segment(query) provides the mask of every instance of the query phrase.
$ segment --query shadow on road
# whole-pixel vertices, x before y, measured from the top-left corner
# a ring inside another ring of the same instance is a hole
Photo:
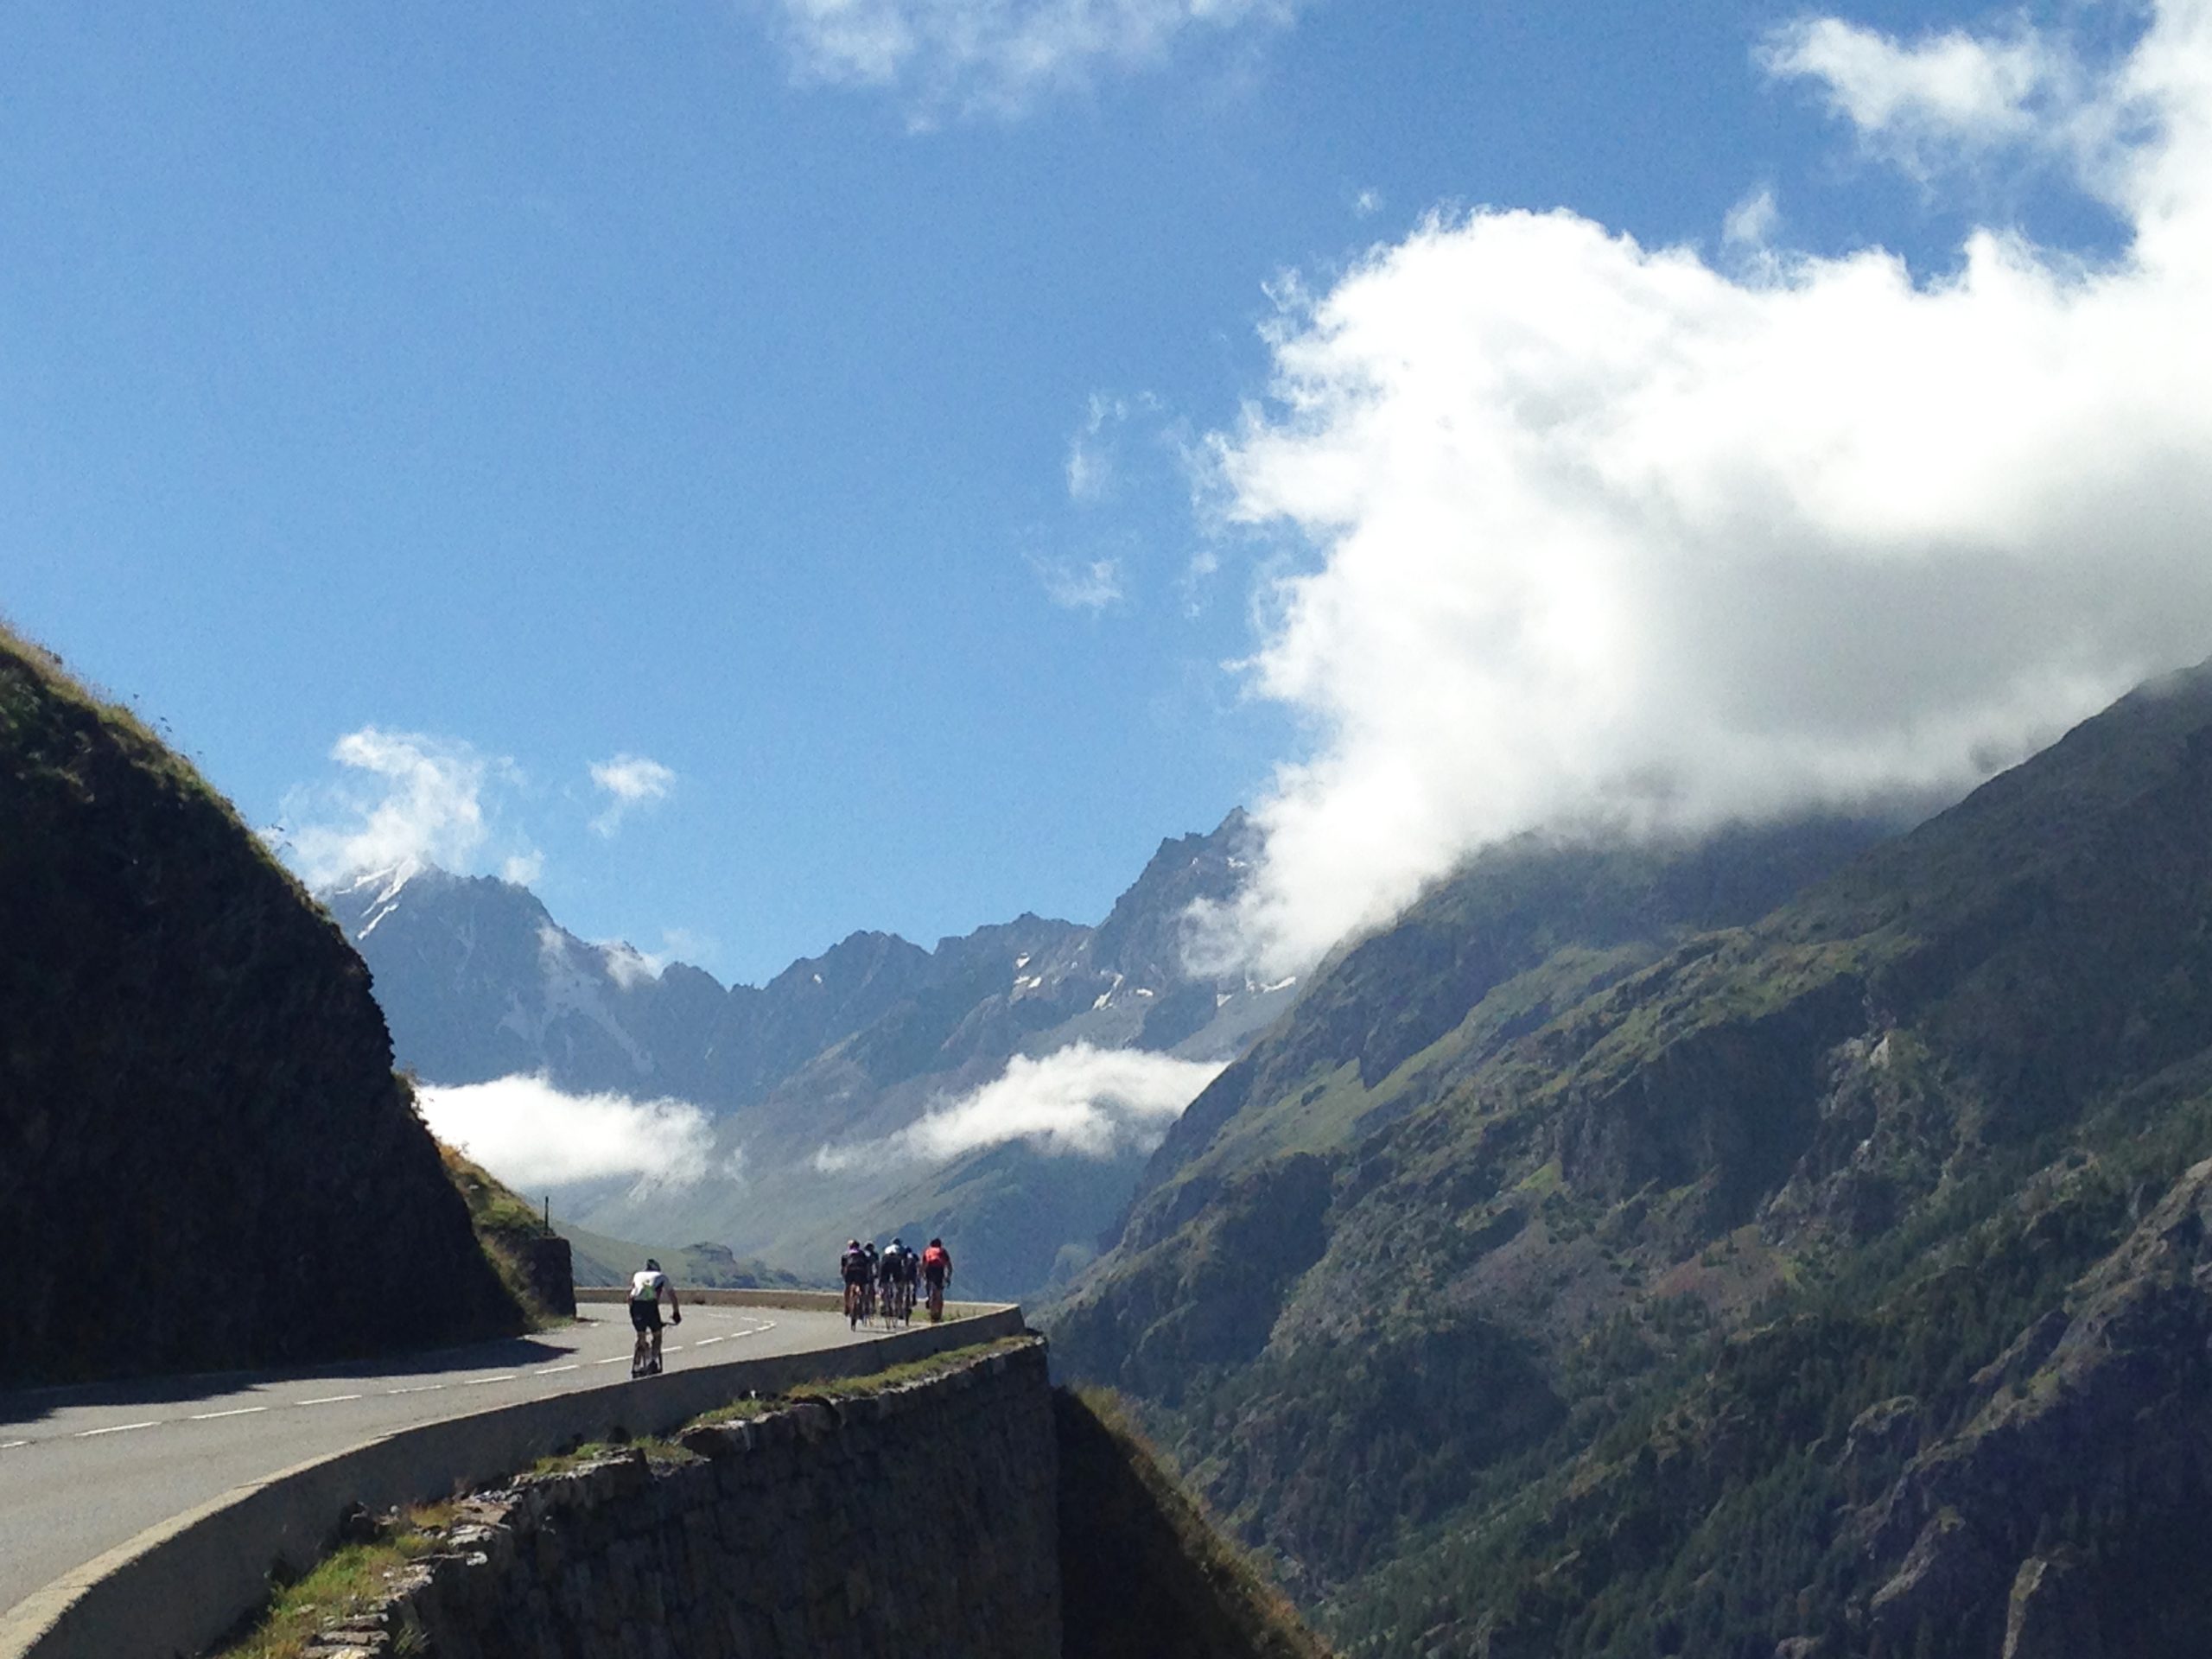
[[[171,1403],[193,1401],[271,1383],[336,1378],[372,1379],[515,1369],[558,1362],[577,1352],[583,1332],[600,1321],[588,1315],[569,1325],[527,1336],[501,1338],[448,1349],[336,1361],[304,1368],[118,1379],[0,1394],[0,1426],[34,1423],[58,1410],[80,1407]]]

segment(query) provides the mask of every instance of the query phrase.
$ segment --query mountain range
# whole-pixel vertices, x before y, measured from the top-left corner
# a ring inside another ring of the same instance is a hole
[[[2212,1551],[2195,1522],[2212,1498],[2212,667],[2149,685],[1916,830],[1865,844],[1859,826],[1729,835],[1693,848],[1530,839],[1491,849],[1386,929],[1337,953],[1287,1015],[1193,1103],[1150,1157],[1115,1244],[1043,1315],[1064,1370],[1120,1389],[1215,1504],[1350,1654],[1776,1656],[2195,1655],[2212,1616]]]
[[[353,877],[319,895],[369,966],[400,1064],[435,1086],[537,1075],[565,1092],[683,1100],[710,1116],[715,1146],[694,1179],[656,1183],[601,1180],[554,1191],[555,1205],[585,1229],[620,1237],[705,1239],[822,1278],[847,1233],[959,1233],[963,1286],[979,1293],[1023,1295],[1079,1268],[1119,1218],[1156,1132],[1141,1124],[1078,1152],[1040,1136],[992,1135],[971,1146],[918,1146],[900,1133],[1005,1077],[1014,1062],[1127,1050],[1189,1062],[1193,1090],[1288,1004],[1296,985],[1193,975],[1184,967],[1180,932],[1192,904],[1231,899],[1244,878],[1248,825],[1240,811],[1212,831],[1167,840],[1100,925],[1086,925],[1027,914],[924,948],[887,932],[858,932],[759,986],[728,986],[683,963],[653,963],[626,945],[590,944],[567,931],[526,887],[414,863]]]

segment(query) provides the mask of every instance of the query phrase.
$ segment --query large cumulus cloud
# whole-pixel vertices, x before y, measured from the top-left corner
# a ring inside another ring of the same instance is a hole
[[[1688,248],[1650,248],[1571,213],[1482,212],[1432,220],[1321,294],[1289,293],[1274,325],[1272,393],[1214,443],[1226,515],[1306,548],[1303,566],[1268,591],[1253,684],[1309,718],[1316,741],[1259,807],[1267,860],[1243,903],[1209,919],[1200,954],[1287,966],[1389,913],[1473,848],[1523,828],[1580,817],[1671,830],[1915,790],[1961,790],[2154,671],[2212,654],[2212,3],[2165,0],[2125,58],[2098,67],[2016,23],[2001,37],[1899,41],[1822,19],[1782,32],[1760,54],[1770,73],[1810,81],[1873,149],[1936,177],[1948,156],[1982,166],[2006,146],[2032,146],[2121,215],[2131,234],[2120,255],[2091,261],[1986,227],[1968,238],[1953,270],[1929,277],[1878,247],[1835,258],[1769,251],[1725,267]]]

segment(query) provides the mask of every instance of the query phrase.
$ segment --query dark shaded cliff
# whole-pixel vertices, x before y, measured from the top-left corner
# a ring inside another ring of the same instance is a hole
[[[47,654],[0,631],[0,1252],[17,1289],[0,1357],[0,1385],[318,1359],[516,1330],[522,1316],[479,1247],[465,1207],[399,1080],[365,969],[340,935],[194,772],[132,717],[86,692]]]

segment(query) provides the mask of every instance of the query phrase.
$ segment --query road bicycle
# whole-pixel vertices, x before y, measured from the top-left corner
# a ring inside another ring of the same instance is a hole
[[[638,1330],[635,1336],[630,1375],[632,1380],[661,1373],[664,1367],[661,1326],[656,1325]],[[668,1324],[681,1324],[681,1311],[671,1310]]]

